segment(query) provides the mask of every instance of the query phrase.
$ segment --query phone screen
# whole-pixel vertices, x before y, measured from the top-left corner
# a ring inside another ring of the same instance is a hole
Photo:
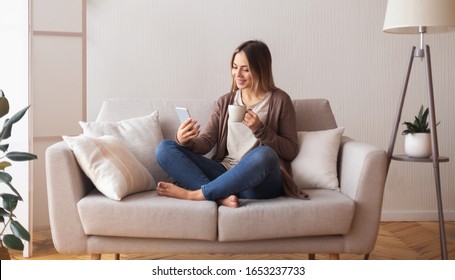
[[[190,118],[190,116],[189,112],[187,108],[180,107],[176,107],[176,111],[178,115],[180,122],[181,123],[182,123],[186,120]]]

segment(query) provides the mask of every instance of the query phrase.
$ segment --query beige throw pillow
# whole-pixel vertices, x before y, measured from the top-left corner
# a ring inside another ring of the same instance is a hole
[[[299,152],[296,158],[292,161],[293,177],[299,188],[304,189],[324,189],[339,190],[339,184],[337,170],[337,158],[342,134],[345,128],[338,128],[328,130],[308,132],[303,131],[298,132],[299,142]]]
[[[147,170],[136,158],[124,144],[121,140],[113,136],[91,137],[80,135],[75,137],[63,136],[64,140],[72,150],[80,167],[91,180],[99,191],[109,198],[116,200],[120,200],[130,194],[150,190],[157,185],[150,174]]]
[[[168,176],[161,168],[156,161],[155,150],[156,146],[163,140],[163,136],[159,121],[159,113],[156,111],[149,115],[141,117],[128,119],[116,122],[110,122],[106,121],[98,122],[80,122],[84,135],[93,137],[97,137],[105,135],[110,135],[118,138],[122,140],[138,160],[144,165],[155,180],[158,181],[168,180]]]

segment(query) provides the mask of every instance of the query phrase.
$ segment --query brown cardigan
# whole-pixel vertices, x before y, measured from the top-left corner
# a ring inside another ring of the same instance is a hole
[[[306,193],[299,191],[292,177],[291,161],[297,156],[298,150],[298,139],[296,125],[296,117],[294,107],[289,95],[280,89],[276,89],[272,93],[266,122],[262,124],[254,133],[256,137],[262,145],[266,145],[274,149],[280,158],[281,175],[285,192],[289,196],[304,198],[309,197]],[[204,130],[199,137],[195,138],[189,143],[186,146],[199,154],[206,154],[217,144],[215,153],[212,159],[219,162],[223,160],[227,152],[227,133],[228,111],[228,105],[233,104],[234,100],[235,92],[231,92],[220,97],[215,104]]]

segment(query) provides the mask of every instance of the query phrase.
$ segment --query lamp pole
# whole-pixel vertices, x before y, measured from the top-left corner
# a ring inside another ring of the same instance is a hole
[[[406,73],[401,95],[394,123],[388,150],[388,169],[392,159],[401,161],[414,162],[432,162],[433,164],[437,200],[438,212],[439,230],[441,250],[441,255],[442,259],[447,260],[448,258],[446,242],[445,225],[443,209],[440,174],[439,166],[440,162],[447,162],[449,159],[445,157],[440,157],[439,152],[437,135],[436,120],[432,75],[430,51],[430,48],[427,44],[424,49],[417,50],[415,46],[412,47]],[[400,121],[410,75],[412,68],[414,57],[418,57],[425,58],[426,63],[427,85],[429,101],[430,104],[429,109],[431,124],[431,128],[430,130],[432,142],[432,156],[429,158],[414,158],[403,155],[394,156],[393,153],[395,145],[398,128]],[[421,34],[421,42],[423,42],[423,37],[424,31]]]

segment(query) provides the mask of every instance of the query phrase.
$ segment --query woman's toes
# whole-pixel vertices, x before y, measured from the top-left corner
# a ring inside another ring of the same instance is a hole
[[[230,196],[223,199],[218,200],[218,203],[221,205],[232,208],[238,208],[239,206],[239,200],[237,196],[233,195]]]

